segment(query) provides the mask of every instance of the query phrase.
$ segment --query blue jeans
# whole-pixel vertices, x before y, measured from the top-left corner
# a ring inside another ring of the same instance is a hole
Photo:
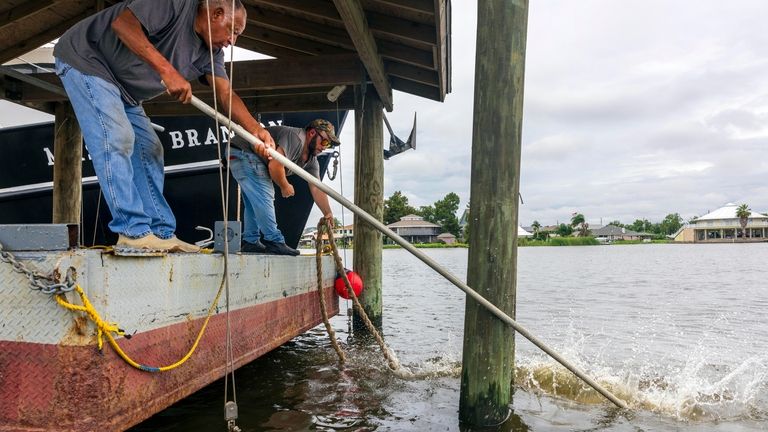
[[[166,239],[174,235],[176,224],[175,217],[163,195],[164,171],[163,147],[142,107],[128,105],[123,102],[119,89],[115,85],[95,76],[86,75],[57,58],[56,63],[56,73],[60,78],[66,90],[79,124],[102,191],[112,216],[109,228],[114,232],[132,238],[140,238],[152,233],[161,238]]]
[[[277,227],[274,204],[274,187],[266,163],[256,154],[231,147],[229,164],[232,175],[239,184],[242,192],[244,209],[244,229],[242,237],[245,242],[254,243],[259,240],[261,231],[265,240],[280,243],[285,243],[284,237]]]

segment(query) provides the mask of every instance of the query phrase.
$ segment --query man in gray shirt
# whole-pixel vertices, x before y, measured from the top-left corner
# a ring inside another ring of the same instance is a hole
[[[244,223],[242,251],[283,255],[299,255],[298,251],[286,245],[284,237],[278,228],[275,215],[273,180],[280,187],[283,197],[287,198],[294,195],[294,188],[287,179],[292,173],[276,160],[267,160],[254,153],[247,142],[240,137],[234,137],[231,142],[232,146],[230,153],[230,170],[242,189],[244,208]],[[277,144],[276,151],[283,155],[315,177],[319,179],[319,165],[316,157],[323,151],[339,145],[339,141],[335,134],[334,125],[323,119],[315,119],[304,128],[281,126],[268,127],[268,130]],[[315,202],[332,226],[333,216],[327,194],[310,183],[309,188]]]
[[[68,30],[59,40],[54,50],[57,75],[61,78],[77,117],[103,193],[112,215],[109,228],[119,235],[116,249],[144,249],[189,252],[198,252],[199,248],[175,238],[176,220],[163,194],[163,147],[142,107],[142,102],[166,92],[183,103],[189,103],[192,95],[189,80],[196,79],[215,87],[221,105],[228,108],[231,95],[233,120],[274,149],[274,143],[270,135],[248,111],[240,98],[231,90],[224,66],[223,48],[233,45],[245,28],[246,12],[240,1],[236,0],[234,9],[230,0],[126,0],[87,18]],[[253,150],[268,159],[266,146],[254,146]]]

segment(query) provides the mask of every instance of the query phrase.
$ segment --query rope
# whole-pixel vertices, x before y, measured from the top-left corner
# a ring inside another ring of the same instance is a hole
[[[206,329],[213,312],[216,308],[222,292],[224,284],[223,279],[214,301],[209,308],[204,322],[193,344],[189,350],[181,359],[174,363],[166,366],[157,367],[140,364],[132,359],[129,355],[124,352],[115,339],[113,335],[122,336],[129,340],[131,336],[125,334],[124,330],[118,327],[117,323],[109,322],[104,321],[89,300],[83,289],[79,285],[75,285],[74,290],[79,296],[82,302],[82,306],[67,301],[63,294],[57,294],[55,298],[59,305],[69,310],[83,313],[97,326],[97,337],[98,349],[101,351],[103,347],[103,338],[106,337],[108,342],[119,356],[128,364],[137,369],[148,372],[165,372],[176,368],[186,362],[192,355],[196,349]]]
[[[322,218],[318,225],[318,238],[316,244],[317,287],[318,291],[320,306],[324,324],[329,336],[332,345],[339,358],[339,364],[342,365],[346,362],[346,356],[340,347],[334,330],[329,321],[325,300],[325,296],[323,292],[322,273],[322,258],[323,254],[322,248],[321,227],[325,226],[325,218]]]
[[[395,354],[386,344],[382,337],[368,317],[364,309],[360,303],[348,279],[342,262],[337,249],[333,235],[333,229],[328,224],[324,217],[318,222],[318,233],[321,234],[324,229],[326,230],[336,266],[338,272],[342,277],[346,287],[348,294],[352,300],[355,308],[369,331],[374,337],[382,352],[389,368],[398,376],[405,378],[410,378],[414,375],[409,371],[401,367],[400,363]],[[318,287],[321,287],[321,263],[320,250],[321,246],[317,246],[318,253],[317,258]],[[332,331],[328,331],[335,349],[337,342],[334,334]],[[324,301],[321,294],[321,309],[325,308]],[[322,237],[318,236],[318,245],[322,244]],[[330,324],[326,322],[326,328],[330,329]]]

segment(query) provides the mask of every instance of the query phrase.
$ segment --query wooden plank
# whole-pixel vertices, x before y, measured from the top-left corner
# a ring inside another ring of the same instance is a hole
[[[390,78],[393,89],[414,95],[420,96],[432,100],[440,101],[440,90],[436,87],[419,83],[394,76]]]
[[[411,81],[433,87],[438,88],[440,83],[438,77],[437,72],[400,63],[387,61],[385,65],[387,72],[390,76],[390,80],[394,77],[399,77]]]
[[[376,37],[389,39],[413,46],[428,48],[424,45],[429,45],[434,46],[436,43],[436,31],[434,25],[415,23],[417,22],[407,21],[379,13],[371,12],[366,13],[366,14],[371,31]]]
[[[451,66],[450,62],[451,42],[451,37],[450,18],[451,20],[450,2],[446,0],[433,0],[435,5],[435,26],[437,30],[437,34],[440,39],[436,46],[436,68],[438,72],[440,93],[439,101],[443,101],[447,93],[451,92]]]
[[[378,53],[376,42],[369,29],[366,17],[359,0],[333,0],[336,7],[355,46],[359,56],[375,88],[384,107],[389,111],[393,110],[392,90],[381,58]]]
[[[7,11],[0,14],[0,31],[14,22],[23,18],[26,18],[47,8],[57,2],[54,0],[36,0],[25,2]]]
[[[289,46],[287,39],[283,38],[283,48],[289,48],[298,52],[303,52],[312,47],[311,43],[302,40],[307,39],[323,46],[331,46],[351,51],[357,51],[346,29],[331,27],[324,27],[316,22],[304,20],[300,18],[293,18],[273,12],[265,8],[256,9],[247,6],[249,25],[242,37],[268,42],[257,35],[265,29],[294,36],[295,45]],[[435,64],[431,46],[425,50],[385,40],[378,40],[379,53],[383,58],[429,69],[433,69]],[[241,46],[278,57],[280,52],[262,44],[256,44],[249,42],[243,42]],[[259,49],[270,50],[271,52],[258,51]]]
[[[94,12],[94,8],[88,8],[81,14],[66,20],[54,26],[45,28],[40,32],[30,37],[23,41],[15,43],[11,46],[4,49],[0,49],[0,64],[33,50],[41,46],[46,43],[51,41],[62,35],[65,31],[84,18],[90,15]]]
[[[476,67],[471,172],[471,195],[470,213],[472,222],[467,270],[467,284],[510,317],[515,318],[517,267],[518,195],[520,183],[520,162],[528,1],[486,0],[478,3],[478,25]],[[459,421],[474,429],[499,424],[507,419],[512,398],[515,366],[515,331],[467,295],[465,313],[464,336],[459,415]]]
[[[346,46],[348,36],[343,22],[332,4],[324,0],[314,0],[310,2],[297,2],[293,0],[285,2],[278,0],[259,0],[254,2],[259,7],[245,6],[248,13],[248,20],[260,25],[321,41],[335,40]],[[432,20],[428,23],[415,22],[376,12],[367,13],[368,23],[373,34],[381,40],[387,40],[422,50],[431,50],[436,40],[435,31]],[[246,34],[251,31],[246,27]]]
[[[354,203],[379,221],[383,220],[384,185],[383,172],[383,120],[382,103],[372,88],[368,89],[364,97],[359,94],[355,115],[355,148]],[[365,289],[359,299],[366,314],[377,327],[381,328],[383,317],[382,288],[382,234],[358,216],[354,215],[355,236],[354,243],[353,268],[365,282]],[[355,333],[368,331],[355,311],[353,323]]]
[[[354,109],[354,97],[351,91],[344,92],[338,99],[338,105],[327,100],[327,91],[301,94],[280,94],[257,96],[249,96],[241,97],[251,113],[307,112],[316,111],[349,110]],[[172,101],[153,101],[143,104],[148,115],[153,116],[187,115],[200,114],[197,109],[188,104],[182,104]],[[212,105],[212,101],[209,97],[202,99]]]
[[[313,56],[308,56],[277,59],[244,61],[236,63],[233,85],[237,92],[261,90],[324,87],[331,88],[337,85],[351,85],[359,83],[361,64],[355,54],[343,54],[323,56],[321,60]],[[65,100],[64,97],[32,85],[28,83],[20,82],[20,89],[21,97],[20,102],[44,102]],[[35,74],[41,80],[61,87],[59,79],[54,73]],[[206,95],[212,92],[211,88],[194,80],[193,85],[193,92],[197,95]],[[159,96],[160,100],[170,100],[170,96]]]
[[[432,9],[432,0],[362,0],[363,7],[367,11],[371,11],[387,15],[422,24],[434,24],[434,12]]]
[[[237,39],[237,47],[246,49],[258,53],[278,58],[287,58],[306,55],[300,51],[287,48],[259,40],[250,38],[243,34]]]
[[[82,186],[82,137],[78,123],[71,105],[67,102],[62,102],[57,104],[55,112],[54,160],[53,175],[53,206],[52,223],[80,224]]]
[[[258,32],[252,32],[247,35],[240,36],[243,38],[259,41],[281,48],[296,52],[296,55],[325,55],[348,54],[354,54],[352,50],[304,38],[299,37],[273,29],[264,27],[260,27]],[[238,39],[238,45],[240,45],[240,39]]]

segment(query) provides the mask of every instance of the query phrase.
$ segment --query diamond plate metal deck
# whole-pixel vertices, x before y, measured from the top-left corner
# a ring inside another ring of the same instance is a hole
[[[119,257],[96,250],[79,250],[71,252],[21,252],[14,254],[32,267],[45,274],[58,266],[63,272],[71,265],[77,270],[77,279],[104,320],[116,322],[129,333],[147,331],[205,316],[223,279],[223,254],[170,254],[160,257]],[[27,279],[4,262],[0,265],[0,340],[53,344],[74,342],[66,337],[71,331],[73,315],[57,305],[51,297],[29,289]],[[236,310],[316,290],[315,259],[311,256],[288,257],[264,255],[236,254],[229,257],[230,279],[230,310]],[[335,272],[331,258],[325,256],[323,280],[326,287],[333,283]],[[68,300],[79,303],[75,293],[68,293]],[[217,312],[223,312],[225,304],[222,298]]]

